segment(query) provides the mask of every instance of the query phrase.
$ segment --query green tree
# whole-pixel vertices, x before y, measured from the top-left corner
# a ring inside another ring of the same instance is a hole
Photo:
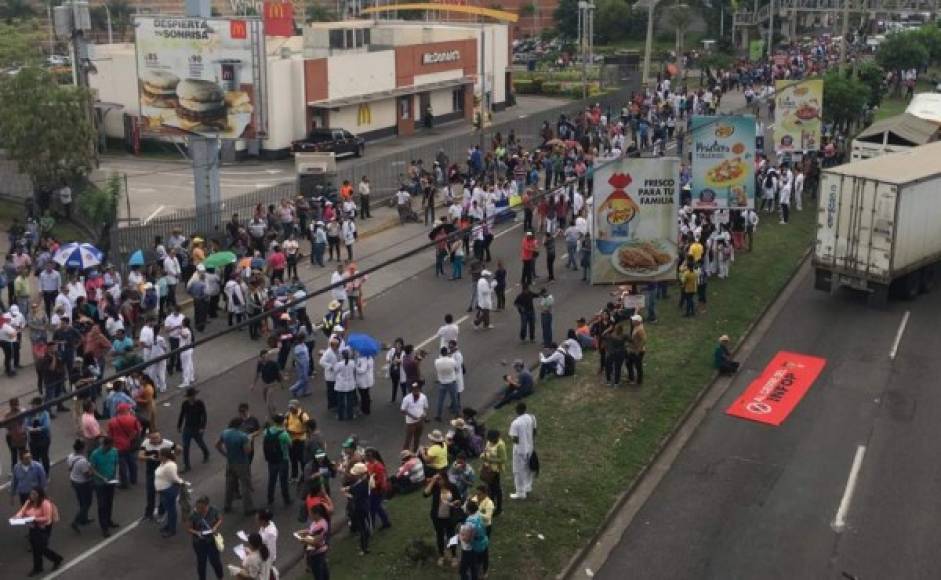
[[[42,60],[41,43],[38,33],[33,29],[11,25],[0,22],[0,69],[16,66],[21,66],[38,63]]]
[[[823,106],[824,120],[833,123],[838,127],[848,129],[851,123],[862,117],[864,111],[870,97],[869,92],[869,87],[858,79],[846,76],[837,71],[829,72],[824,78]]]
[[[28,0],[3,0],[0,3],[0,16],[7,24],[11,24],[15,21],[30,18],[35,14],[34,8]]]
[[[99,187],[91,182],[78,194],[76,202],[80,212],[95,228],[99,243],[98,248],[102,247],[102,242],[107,242],[110,228],[115,224],[117,217],[117,210],[122,188],[122,179],[118,174],[112,173],[103,187]]]
[[[881,103],[882,96],[884,91],[883,85],[885,73],[878,65],[871,61],[863,61],[857,66],[856,73],[858,80],[868,87],[869,91],[869,96],[868,103],[870,107],[877,106]]]
[[[926,25],[911,33],[923,47],[927,50],[930,63],[936,65],[941,63],[941,30],[938,26]]]
[[[595,42],[599,44],[605,44],[619,41],[625,39],[631,31],[634,18],[630,4],[625,0],[596,0],[595,27]]]
[[[326,22],[338,20],[337,16],[330,9],[318,4],[311,4],[306,7],[305,13],[306,21],[309,22]]]
[[[37,67],[25,67],[16,74],[0,79],[0,144],[17,163],[20,171],[29,176],[37,190],[48,190],[88,173],[92,166],[96,134],[88,113],[91,96],[88,91],[67,85],[59,85],[50,73]]]
[[[929,53],[927,48],[921,44],[921,39],[917,32],[905,32],[888,35],[884,42],[880,44],[876,57],[876,62],[886,71],[900,71],[906,69],[919,68],[928,63]]]
[[[560,0],[559,4],[554,12],[553,16],[556,22],[559,33],[563,38],[573,39],[578,37],[578,0]]]

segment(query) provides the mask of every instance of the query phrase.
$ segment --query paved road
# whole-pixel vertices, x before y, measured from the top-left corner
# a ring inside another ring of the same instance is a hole
[[[123,155],[109,155],[103,159],[100,168],[92,178],[103,182],[112,173],[127,174],[130,197],[130,213],[126,205],[118,209],[121,218],[138,218],[146,222],[166,213],[193,207],[193,177],[191,163],[182,158],[161,160]],[[247,161],[224,166],[220,171],[222,199],[228,199],[261,188],[293,180],[295,176],[293,158],[269,162]],[[454,122],[429,130],[420,129],[414,136],[404,139],[392,138],[368,144],[365,161],[388,155],[401,153],[439,141],[471,134],[472,128],[464,122]],[[510,121],[564,104],[567,100],[537,96],[520,96],[516,106],[494,114],[494,123]],[[362,163],[355,159],[339,160],[340,167]]]
[[[632,577],[654,579],[844,578],[844,573],[861,580],[893,578],[936,578],[941,575],[940,542],[935,531],[941,512],[937,488],[941,472],[935,462],[941,437],[941,395],[935,387],[941,368],[936,320],[941,312],[941,294],[923,296],[913,303],[892,303],[887,311],[868,310],[858,296],[833,296],[812,290],[812,279],[807,269],[799,287],[745,363],[739,376],[707,416],[645,505],[641,508],[596,578],[610,580]],[[827,367],[786,423],[776,428],[731,417],[723,412],[779,350],[790,350],[827,358]],[[866,448],[849,508],[846,527],[840,534],[830,527],[847,488],[849,472],[860,445]],[[906,309],[912,313],[894,362],[888,357]]]
[[[164,541],[150,524],[135,524],[143,509],[143,490],[139,488],[117,494],[115,520],[124,527],[106,543],[93,528],[78,537],[63,524],[55,531],[53,545],[73,563],[60,577],[85,578],[125,574],[136,579],[192,577],[195,558],[184,535]],[[425,265],[417,270],[399,272],[403,279],[372,299],[367,306],[367,321],[354,323],[354,329],[366,331],[387,342],[399,335],[430,350],[438,344],[433,336],[447,311],[463,318],[470,295],[470,281],[454,282],[434,279],[431,253],[424,256]],[[538,347],[517,341],[517,316],[509,311],[495,316],[495,330],[474,332],[468,320],[461,322],[461,341],[468,371],[464,404],[481,407],[493,399],[501,384],[500,378],[507,370],[501,363],[519,357],[533,361]],[[342,425],[325,412],[323,380],[315,381],[315,395],[303,401],[322,424],[331,452],[335,454],[340,441],[353,431],[369,444],[376,445],[394,465],[403,436],[402,419],[396,408],[388,404],[391,388],[381,371],[377,371],[377,384],[374,390],[375,406],[373,416]],[[199,385],[209,408],[210,422],[207,439],[214,440],[241,400],[249,401],[257,411],[262,406],[260,395],[249,393],[247,385],[253,372],[253,362],[238,363],[242,358],[233,357],[232,370]],[[570,321],[597,307],[607,294],[605,288],[591,288],[580,282],[580,274],[564,270],[560,251],[557,281],[551,286],[557,300],[556,335],[560,336]],[[207,494],[220,505],[224,487],[221,456],[215,453],[209,466],[197,465],[191,477],[197,494]],[[28,571],[29,559],[21,532],[5,526],[0,527],[0,540],[12,548],[0,553],[0,569]],[[517,281],[520,273],[516,259],[520,235],[519,226],[512,225],[500,231],[494,245],[494,257],[507,257],[510,281]],[[53,467],[51,493],[60,503],[64,519],[72,518],[74,501],[61,465]],[[224,525],[229,545],[235,545],[234,532],[251,524],[235,513]],[[278,523],[282,530],[294,530],[296,509],[283,510],[278,502]],[[176,418],[179,400],[172,400],[169,407],[159,407],[159,422],[166,424]],[[279,561],[299,553],[287,538],[279,547]],[[257,489],[264,485],[262,458],[256,458],[254,479]],[[423,372],[433,378],[432,361],[426,361]],[[289,396],[282,392],[277,396],[282,408]],[[256,503],[264,497],[256,490]],[[545,274],[545,267],[540,263],[539,274]]]

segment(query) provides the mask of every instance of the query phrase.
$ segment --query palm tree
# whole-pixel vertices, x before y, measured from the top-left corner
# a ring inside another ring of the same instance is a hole
[[[680,4],[678,0],[675,4],[668,9],[668,18],[670,23],[675,29],[676,38],[675,39],[675,47],[677,66],[682,61],[681,57],[684,46],[683,41],[690,22],[690,15],[689,6],[685,4]]]

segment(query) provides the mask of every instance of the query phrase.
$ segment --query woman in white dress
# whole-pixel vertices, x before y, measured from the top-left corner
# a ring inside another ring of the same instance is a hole
[[[185,388],[190,386],[195,383],[194,348],[189,348],[180,353],[180,358],[182,369],[182,382],[178,388]],[[183,319],[180,335],[180,349],[193,344],[194,336],[189,317]]]

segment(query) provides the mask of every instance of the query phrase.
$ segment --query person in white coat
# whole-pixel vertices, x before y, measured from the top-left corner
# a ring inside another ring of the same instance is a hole
[[[371,415],[371,400],[370,391],[375,382],[374,369],[375,371],[375,364],[374,357],[370,356],[358,355],[356,361],[355,379],[360,401],[360,409],[363,415]]]
[[[337,264],[335,272],[331,276],[330,284],[332,285],[331,292],[333,299],[339,302],[341,306],[347,303],[348,297],[346,290],[346,277],[344,274],[344,267],[342,263]]]
[[[186,388],[192,386],[196,381],[194,361],[194,349],[190,348],[180,352],[180,360],[182,372],[182,382],[178,388]],[[180,331],[179,344],[181,348],[193,344],[194,336],[189,318],[184,318]]]
[[[341,237],[346,248],[348,261],[353,261],[353,246],[356,241],[358,236],[355,222],[351,219],[346,219],[342,222],[341,231]]]
[[[228,326],[233,326],[233,318],[238,324],[242,321],[246,303],[245,293],[239,280],[237,274],[233,274],[226,283],[224,289],[226,299],[228,318]]]
[[[509,429],[509,434],[513,442],[512,459],[512,467],[516,492],[510,494],[511,499],[525,499],[532,490],[534,472],[531,468],[530,460],[534,450],[534,442],[537,430],[537,424],[535,416],[528,414],[526,404],[521,402],[516,405],[517,416],[512,422]]]
[[[340,421],[353,419],[356,393],[356,363],[349,349],[345,349],[340,352],[340,359],[332,365],[335,383],[334,387],[337,399],[337,417]]]
[[[328,348],[322,352],[318,363],[323,370],[327,394],[327,410],[336,409],[338,400],[335,388],[335,380],[334,364],[339,361],[340,356],[339,351],[340,339],[336,337],[331,337],[329,341]]]
[[[787,224],[789,220],[789,210],[792,194],[792,180],[788,179],[782,179],[779,194],[780,218],[780,224]]]
[[[477,313],[473,324],[475,329],[482,327],[485,328],[493,328],[490,319],[490,312],[493,307],[493,296],[496,283],[492,278],[492,273],[487,270],[482,270],[480,278],[477,283],[477,291],[476,295],[477,301]]]
[[[457,366],[456,378],[457,386],[457,402],[459,407],[461,406],[462,396],[465,387],[464,374],[465,371],[463,355],[459,348],[456,340],[450,340],[448,343],[448,349]]]
[[[150,365],[147,369],[147,373],[153,381],[159,393],[164,393],[167,389],[167,360],[163,359]],[[158,333],[155,332],[152,346],[150,350],[150,359],[156,359],[168,353],[169,352],[168,343],[166,339]]]

